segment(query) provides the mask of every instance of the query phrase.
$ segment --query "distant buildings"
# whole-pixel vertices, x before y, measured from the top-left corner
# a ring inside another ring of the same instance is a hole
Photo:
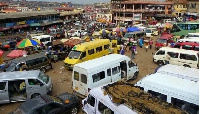
[[[111,0],[111,4],[112,14],[113,22],[115,23],[124,22],[130,24],[134,21],[140,21],[156,15],[159,14],[164,14],[169,15],[172,13],[171,11],[173,3],[172,2],[168,2],[161,0]]]

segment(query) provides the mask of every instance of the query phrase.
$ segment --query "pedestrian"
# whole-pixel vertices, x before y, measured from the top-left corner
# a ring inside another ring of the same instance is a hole
[[[140,48],[142,48],[143,44],[143,39],[141,37],[140,42]]]
[[[150,49],[152,49],[153,40],[151,38],[149,42]]]
[[[131,60],[135,59],[136,46],[134,44],[131,48]]]
[[[149,41],[148,40],[144,40],[145,44],[145,46],[146,52],[147,52],[149,45]]]
[[[124,45],[122,43],[120,47],[121,48],[120,53],[122,55],[124,55],[125,51],[124,53]]]

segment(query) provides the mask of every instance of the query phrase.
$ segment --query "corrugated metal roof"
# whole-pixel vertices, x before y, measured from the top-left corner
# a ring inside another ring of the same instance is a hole
[[[9,13],[0,13],[0,19],[4,19],[15,18],[20,18],[34,16],[38,16],[51,15],[60,14],[60,13],[53,10],[49,11],[31,11],[23,12]]]

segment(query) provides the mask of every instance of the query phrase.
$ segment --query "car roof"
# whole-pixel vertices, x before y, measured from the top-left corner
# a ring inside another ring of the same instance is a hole
[[[180,44],[186,45],[199,46],[199,43],[191,42],[178,42],[175,44],[179,44],[182,45]]]
[[[198,53],[198,51],[188,50],[176,48],[167,47],[163,47],[158,50],[168,50],[168,52],[178,52],[187,54],[192,55],[197,55]]]
[[[19,106],[19,108],[23,110],[24,112],[28,114],[29,113],[30,113],[35,109],[40,107],[48,103],[53,102],[53,100],[47,95],[44,95],[31,99],[26,100],[26,101]]]
[[[32,70],[28,71],[20,71],[8,72],[4,72],[0,73],[0,80],[7,80],[20,79],[33,78],[37,78],[40,72],[40,70]]]

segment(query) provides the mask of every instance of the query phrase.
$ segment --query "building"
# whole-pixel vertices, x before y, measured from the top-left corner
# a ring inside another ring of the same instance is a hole
[[[173,6],[172,11],[174,12],[172,14],[177,17],[182,17],[184,14],[185,13],[187,12],[187,1],[185,0],[167,0],[174,3]]]
[[[199,16],[199,0],[186,0],[188,1],[187,4],[188,8],[187,6],[187,12],[192,15]]]
[[[111,5],[112,15],[113,19],[112,19],[114,23],[124,22],[130,24],[135,21],[138,21],[146,19],[150,17],[154,17],[157,14],[169,14],[173,13],[171,11],[173,3],[171,2],[160,0],[111,0]]]

